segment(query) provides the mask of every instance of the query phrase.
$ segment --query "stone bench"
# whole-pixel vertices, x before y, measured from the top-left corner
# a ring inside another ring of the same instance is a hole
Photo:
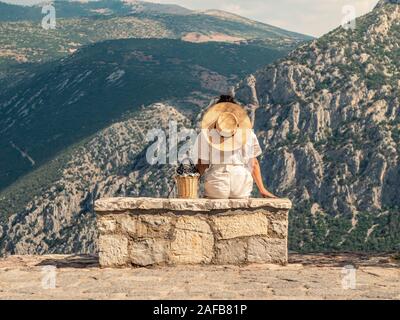
[[[110,198],[96,201],[95,206],[99,236],[98,242],[100,265],[106,267],[144,266],[161,265],[192,264],[230,264],[239,265],[249,263],[264,263],[287,264],[288,211],[292,207],[289,199],[260,199],[220,200],[198,199],[194,200],[178,199],[130,198]]]

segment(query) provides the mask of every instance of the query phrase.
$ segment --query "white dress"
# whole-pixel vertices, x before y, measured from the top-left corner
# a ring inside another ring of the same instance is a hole
[[[262,152],[257,137],[252,130],[250,137],[246,143],[241,149],[231,152],[223,152],[214,149],[208,145],[206,147],[200,133],[195,145],[198,151],[197,157],[204,163],[211,165],[205,174],[205,197],[213,199],[238,199],[249,198],[252,192],[254,183],[252,175],[252,169],[250,166],[250,160],[259,156]]]

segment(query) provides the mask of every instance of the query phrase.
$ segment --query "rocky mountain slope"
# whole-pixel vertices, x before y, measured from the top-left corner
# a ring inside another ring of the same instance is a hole
[[[169,120],[177,121],[178,129],[192,126],[191,122],[174,108],[165,104],[156,104],[147,107],[131,116],[126,120],[116,123],[85,141],[58,156],[47,165],[29,175],[1,194],[0,201],[5,201],[9,204],[28,204],[24,209],[18,208],[17,213],[2,206],[1,211],[13,214],[8,220],[8,224],[4,224],[4,215],[2,216],[3,224],[0,234],[0,253],[13,252],[27,253],[64,252],[81,252],[90,253],[96,251],[96,239],[97,233],[93,208],[93,201],[99,197],[122,196],[165,196],[171,188],[171,178],[174,169],[169,166],[149,166],[145,158],[147,144],[145,139],[148,131],[153,128],[168,128]]]
[[[400,5],[389,1],[381,1],[373,12],[357,20],[355,30],[338,29],[296,50],[285,59],[261,70],[238,86],[236,95],[243,100],[259,106],[256,115],[259,135],[266,149],[262,166],[269,184],[276,193],[297,199],[296,209],[292,215],[293,249],[316,249],[329,246],[333,248],[382,248],[393,249],[400,244],[400,198],[397,193],[400,181],[400,110],[398,97],[400,86],[399,62],[400,34]]]
[[[0,189],[11,183],[24,174],[37,168],[46,161],[69,146],[108,126],[126,112],[136,110],[142,106],[172,98],[181,99],[188,97],[200,99],[205,95],[209,97],[225,92],[241,78],[264,65],[283,56],[283,52],[262,46],[247,44],[204,43],[200,44],[168,39],[125,39],[100,43],[84,48],[72,56],[58,62],[45,64],[36,75],[24,81],[0,97],[0,146],[2,153],[0,160]],[[188,111],[196,107],[196,103],[189,103],[184,107]]]

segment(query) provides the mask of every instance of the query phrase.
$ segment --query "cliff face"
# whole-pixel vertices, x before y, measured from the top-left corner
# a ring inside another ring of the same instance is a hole
[[[398,96],[400,85],[398,52],[400,45],[400,6],[382,0],[373,12],[357,20],[355,30],[338,29],[296,50],[287,58],[261,70],[238,86],[236,90],[240,99],[259,106],[256,113],[256,127],[267,151],[264,156],[263,168],[270,186],[280,194],[288,194],[297,201],[298,213],[309,212],[311,220],[316,215],[340,216],[347,220],[340,236],[336,241],[331,238],[329,226],[323,230],[328,234],[320,237],[319,242],[334,243],[338,246],[351,246],[348,239],[356,232],[364,235],[366,248],[373,242],[384,242],[390,238],[385,225],[390,220],[392,233],[398,233],[399,221],[397,217],[400,198],[397,193],[400,179],[399,155],[400,129],[400,112]],[[303,220],[299,226],[301,232],[308,232]],[[360,227],[359,215],[363,215],[363,230],[356,230]],[[314,231],[309,231],[310,240],[316,240]],[[382,239],[371,240],[381,232]],[[400,239],[392,234],[393,244]],[[382,221],[376,221],[376,217],[381,217]],[[369,215],[366,223],[364,214]]]
[[[43,179],[44,175],[50,176],[47,182],[38,181],[44,187],[26,207],[17,214],[11,215],[3,230],[0,253],[42,254],[47,252],[60,253],[92,253],[97,251],[97,234],[93,204],[95,199],[116,196],[136,196],[140,195],[165,196],[166,190],[170,189],[169,178],[172,174],[172,168],[168,167],[149,166],[146,161],[146,145],[145,138],[148,130],[155,128],[167,128],[170,119],[176,121],[179,126],[191,127],[191,125],[185,117],[170,106],[162,104],[156,104],[148,107],[127,120],[115,124],[100,132],[83,144],[72,149],[69,154],[65,154],[55,159],[53,165],[48,165],[42,169],[46,172],[38,172],[16,188],[21,191],[39,178]],[[16,201],[23,201],[15,195],[9,194]]]

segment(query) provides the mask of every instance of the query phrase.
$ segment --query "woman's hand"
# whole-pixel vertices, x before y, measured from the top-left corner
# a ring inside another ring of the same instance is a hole
[[[264,187],[263,181],[262,179],[260,166],[258,161],[256,158],[252,158],[254,159],[251,159],[252,173],[253,179],[254,179],[262,197],[267,198],[278,198],[270,192]]]
[[[260,195],[261,194],[263,198],[272,198],[274,199],[279,198],[267,190],[265,189],[264,189],[260,191]]]

